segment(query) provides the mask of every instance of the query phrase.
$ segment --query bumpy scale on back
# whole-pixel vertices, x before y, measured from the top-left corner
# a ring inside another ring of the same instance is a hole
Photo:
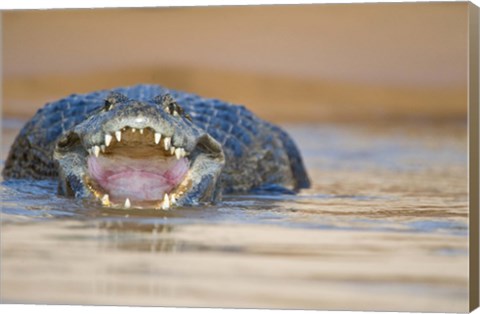
[[[21,178],[43,179],[50,178],[59,178],[59,194],[96,199],[105,206],[135,208],[149,207],[167,209],[174,205],[191,205],[218,201],[223,193],[244,193],[254,190],[282,189],[295,191],[309,187],[309,181],[300,155],[292,139],[280,128],[258,118],[242,106],[233,105],[214,99],[205,99],[195,95],[167,89],[153,85],[140,85],[131,87],[99,91],[82,95],[73,95],[46,105],[23,128],[13,144],[3,170],[4,179]]]

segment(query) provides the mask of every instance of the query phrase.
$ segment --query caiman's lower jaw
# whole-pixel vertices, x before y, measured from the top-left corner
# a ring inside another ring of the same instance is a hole
[[[104,144],[95,145],[87,149],[89,153],[88,160],[88,173],[85,179],[86,184],[92,193],[104,206],[124,208],[145,208],[168,209],[178,201],[190,186],[189,171],[190,162],[188,158],[189,154],[184,148],[172,146],[172,137],[167,137],[149,128],[137,129],[127,127],[111,135],[106,133]]]

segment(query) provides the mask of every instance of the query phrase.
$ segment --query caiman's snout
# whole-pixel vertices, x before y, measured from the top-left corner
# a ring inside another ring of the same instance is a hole
[[[113,93],[106,98],[104,107],[75,128],[70,138],[77,138],[76,149],[68,149],[57,147],[56,157],[67,178],[75,177],[74,181],[81,181],[84,186],[83,193],[91,195],[105,206],[114,207],[136,208],[151,207],[162,209],[167,209],[176,204],[190,204],[206,201],[210,202],[215,200],[215,185],[224,163],[223,151],[219,143],[194,125],[188,115],[168,94],[159,96],[148,102],[133,101],[118,93]],[[83,159],[82,173],[71,174],[67,167],[73,159]],[[64,187],[66,194],[73,188]]]

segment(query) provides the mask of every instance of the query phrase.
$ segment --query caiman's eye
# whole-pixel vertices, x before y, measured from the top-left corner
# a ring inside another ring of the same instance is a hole
[[[122,94],[114,92],[113,92],[109,94],[105,100],[104,110],[107,111],[111,110],[114,106],[115,104],[129,100],[127,99],[129,98]]]
[[[108,98],[105,100],[105,104],[104,107],[105,111],[108,111],[112,109],[114,104],[113,99]]]
[[[191,118],[184,110],[173,98],[170,94],[166,94],[166,95],[159,97],[156,98],[156,102],[162,105],[165,111],[170,114],[174,116],[182,116],[191,121]]]

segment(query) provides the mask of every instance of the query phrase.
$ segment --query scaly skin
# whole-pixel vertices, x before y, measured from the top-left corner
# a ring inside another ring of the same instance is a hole
[[[156,132],[172,136],[172,145],[186,148],[191,165],[189,173],[189,184],[185,186],[183,196],[177,200],[177,204],[188,205],[219,200],[222,193],[244,193],[267,186],[283,187],[295,191],[309,187],[309,181],[300,155],[293,141],[282,129],[255,116],[243,106],[234,105],[215,99],[205,99],[195,95],[172,90],[153,85],[137,85],[137,86],[100,91],[81,95],[74,94],[45,106],[24,126],[11,148],[3,170],[4,179],[27,178],[37,179],[58,178],[60,194],[82,197],[101,198],[88,185],[86,161],[90,148],[103,143],[104,136],[122,128],[134,127],[151,131],[151,137]]]

